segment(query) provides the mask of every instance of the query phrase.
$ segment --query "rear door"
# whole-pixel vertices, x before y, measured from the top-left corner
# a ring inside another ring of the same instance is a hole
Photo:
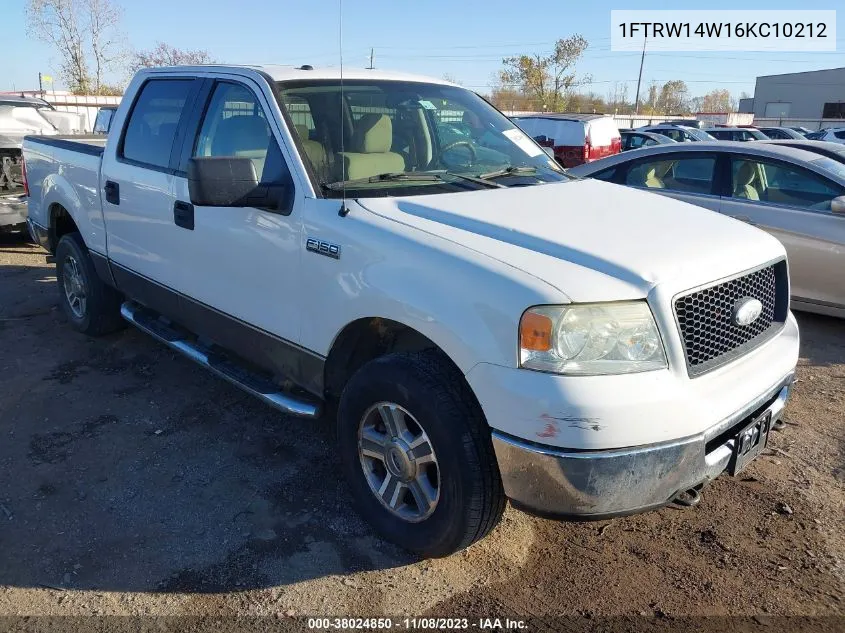
[[[845,217],[830,212],[830,201],[837,196],[845,195],[845,188],[815,172],[789,163],[751,155],[730,154],[729,178],[722,200],[722,212],[762,228],[776,237],[783,243],[788,255],[793,298],[812,302],[840,306],[845,304],[845,229]]]
[[[173,224],[174,149],[178,132],[192,106],[201,81],[192,77],[152,78],[144,82],[140,87],[122,130],[112,130],[119,134],[115,150],[109,148],[103,162],[101,180],[102,206],[108,232],[108,254],[118,269],[118,284],[132,283],[137,276],[167,287],[182,287],[182,271],[179,266],[181,242],[179,232]]]
[[[632,161],[624,172],[616,174],[616,181],[629,186],[643,189],[675,198],[719,212],[720,199],[714,181],[717,157],[715,153],[695,152],[656,154],[650,157]]]

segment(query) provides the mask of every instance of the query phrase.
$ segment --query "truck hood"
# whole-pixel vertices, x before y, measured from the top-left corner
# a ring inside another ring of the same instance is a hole
[[[664,196],[593,180],[579,180],[571,182],[411,197],[361,199],[357,202],[373,213],[451,241],[519,269],[550,284],[575,302],[639,299],[645,297],[655,285],[664,284],[676,292],[732,275],[786,255],[779,242],[764,232],[717,213]]]

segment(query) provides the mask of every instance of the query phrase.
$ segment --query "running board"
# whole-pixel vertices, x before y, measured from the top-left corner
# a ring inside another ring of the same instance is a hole
[[[267,379],[237,364],[230,359],[216,355],[193,340],[190,333],[161,319],[154,313],[132,302],[127,301],[121,305],[121,316],[127,321],[149,335],[231,383],[263,401],[281,412],[298,417],[315,418],[320,415],[320,407],[319,403],[281,391],[279,387]]]

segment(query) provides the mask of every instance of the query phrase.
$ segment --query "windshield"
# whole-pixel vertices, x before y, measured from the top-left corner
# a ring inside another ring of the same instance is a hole
[[[415,195],[473,190],[506,186],[521,186],[571,180],[545,151],[508,119],[475,93],[459,87],[415,82],[355,80],[344,80],[342,101],[340,83],[334,79],[278,83],[280,104],[293,128],[301,155],[309,167],[316,186],[327,197],[371,197]]]
[[[843,163],[828,157],[823,157],[811,161],[811,164],[826,171],[827,171],[845,181],[845,165]]]
[[[704,131],[697,128],[686,128],[686,131],[694,138],[700,141],[713,141],[717,140],[714,136]]]

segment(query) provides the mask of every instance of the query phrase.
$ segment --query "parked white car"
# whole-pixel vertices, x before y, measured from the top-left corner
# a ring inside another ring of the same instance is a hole
[[[443,80],[371,70],[322,68],[200,66],[143,70],[132,80],[103,144],[31,137],[25,140],[32,236],[54,253],[61,305],[72,327],[99,335],[127,322],[284,412],[337,424],[337,457],[358,510],[383,536],[425,556],[445,555],[479,540],[497,524],[507,496],[531,511],[590,518],[637,512],[669,504],[680,495],[694,500],[703,485],[725,471],[737,473],[762,450],[785,405],[798,356],[799,332],[788,307],[789,285],[784,249],[776,239],[753,227],[681,202],[609,184],[571,178],[530,138],[475,93]]]
[[[806,137],[808,140],[823,141],[845,144],[845,127],[840,127],[836,128],[827,128],[807,134]]]

